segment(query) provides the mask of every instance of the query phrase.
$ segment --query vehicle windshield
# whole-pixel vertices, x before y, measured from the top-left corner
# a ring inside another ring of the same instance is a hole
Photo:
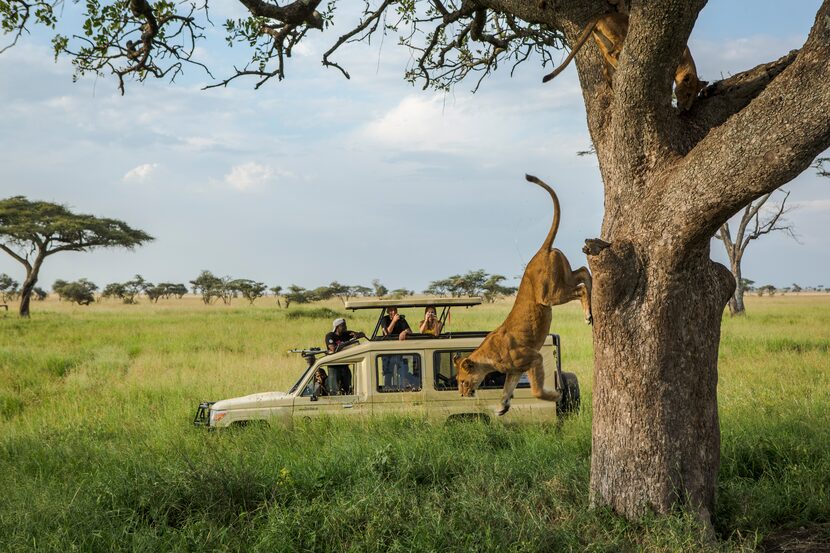
[[[301,375],[294,385],[288,390],[288,394],[294,393],[305,380],[307,376],[311,370],[313,365],[307,367],[305,371]]]

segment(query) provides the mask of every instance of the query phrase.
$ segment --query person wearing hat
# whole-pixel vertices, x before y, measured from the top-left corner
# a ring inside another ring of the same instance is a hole
[[[332,332],[325,335],[325,342],[327,350],[331,353],[338,351],[344,342],[360,338],[365,338],[365,334],[362,332],[349,331],[347,328],[345,319],[341,318],[336,318],[332,324]]]

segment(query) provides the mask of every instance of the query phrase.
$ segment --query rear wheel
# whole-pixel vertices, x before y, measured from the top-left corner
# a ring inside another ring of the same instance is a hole
[[[561,372],[562,380],[562,397],[557,403],[557,412],[560,416],[578,412],[580,407],[580,392],[578,380],[574,373],[566,372]]]

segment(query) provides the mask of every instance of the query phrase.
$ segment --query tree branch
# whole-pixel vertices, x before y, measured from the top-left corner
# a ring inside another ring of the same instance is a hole
[[[730,117],[744,108],[764,90],[769,84],[774,79],[796,59],[799,50],[794,50],[777,60],[759,65],[754,68],[713,83],[704,89],[691,110],[690,117],[686,118],[689,127],[692,132],[690,147],[698,142],[712,129],[722,124]]]
[[[27,270],[27,272],[31,270],[31,265],[27,259],[20,255],[15,252],[4,244],[0,243],[0,248],[7,253],[12,257],[19,262],[24,265]]]
[[[674,77],[698,13],[705,6],[706,0],[685,1],[681,0],[653,0],[646,3],[633,3],[629,19],[629,28],[620,57],[617,70],[621,77],[615,80],[615,104],[618,110],[634,111],[638,113],[656,113],[670,106]]]
[[[182,72],[184,63],[198,66],[210,76],[210,72],[204,64],[192,59],[197,39],[203,38],[204,27],[196,22],[196,14],[200,11],[207,13],[207,4],[189,4],[185,13],[175,13],[177,5],[159,1],[154,7],[148,0],[131,0],[102,7],[96,2],[87,2],[83,36],[75,35],[70,47],[70,38],[59,35],[52,40],[56,55],[63,53],[72,56],[76,76],[88,73],[100,74],[106,70],[118,78],[121,95],[125,94],[125,78],[132,75],[141,82],[148,77],[164,78],[169,75],[172,81]]]
[[[659,201],[667,213],[653,224],[665,225],[667,219],[674,221],[688,245],[708,239],[719,226],[743,206],[788,182],[809,166],[815,157],[830,146],[830,119],[826,115],[830,110],[830,0],[824,0],[807,41],[794,60],[753,100],[742,110],[706,136],[670,171],[671,181],[683,184],[667,192]]]

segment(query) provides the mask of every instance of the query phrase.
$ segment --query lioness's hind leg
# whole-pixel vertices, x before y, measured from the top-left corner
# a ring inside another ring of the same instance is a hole
[[[509,411],[513,394],[519,382],[522,373],[507,372],[506,375],[503,391],[502,402],[502,409],[496,414],[501,417]]]
[[[558,401],[561,397],[560,391],[545,389],[544,386],[545,376],[543,362],[540,354],[537,360],[534,361],[532,368],[528,371],[528,375],[533,395],[537,398],[548,401]]]

